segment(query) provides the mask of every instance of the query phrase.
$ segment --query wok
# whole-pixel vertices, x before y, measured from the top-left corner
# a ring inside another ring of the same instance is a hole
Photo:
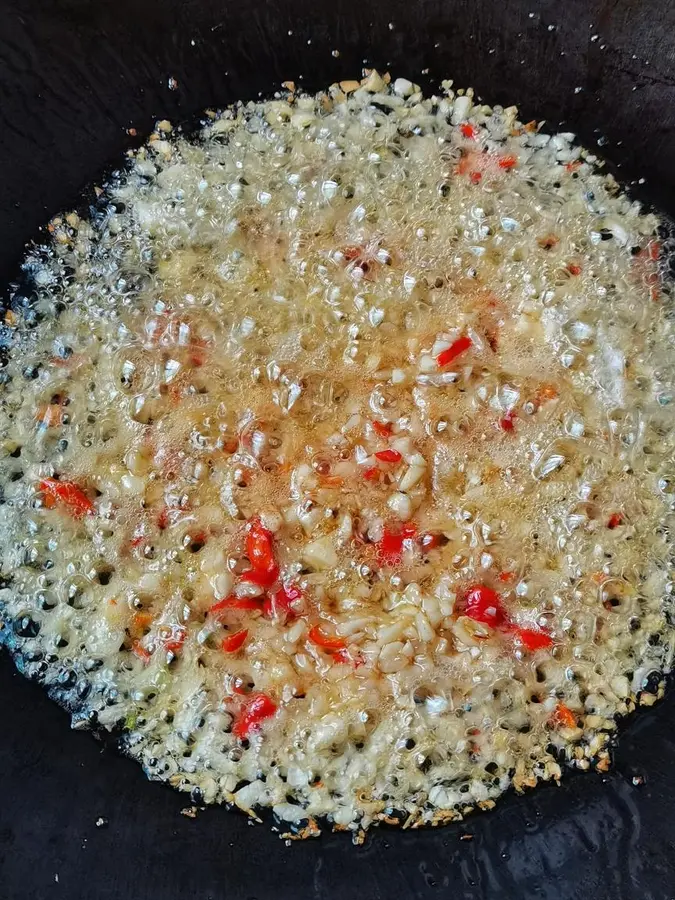
[[[675,7],[666,0],[507,0],[390,0],[386,2],[275,0],[241,3],[219,0],[0,0],[0,285],[15,277],[24,244],[57,210],[89,201],[80,191],[120,162],[122,150],[148,133],[157,117],[189,122],[202,108],[269,93],[289,77],[313,91],[338,79],[358,76],[364,63],[410,77],[429,87],[448,76],[493,102],[518,103],[524,121],[535,117],[576,132],[587,146],[598,146],[635,194],[675,214]],[[0,657],[0,895],[9,900],[102,898],[251,900],[463,898],[627,898],[661,900],[675,896],[675,786],[670,769],[675,758],[675,696],[625,724],[610,774],[566,774],[562,787],[543,786],[527,796],[504,798],[495,811],[437,831],[402,832],[383,828],[355,848],[344,833],[287,848],[266,826],[250,827],[244,817],[218,808],[202,811],[195,820],[180,815],[187,797],[146,781],[139,767],[90,737],[69,730],[67,715],[14,671],[8,656]]]

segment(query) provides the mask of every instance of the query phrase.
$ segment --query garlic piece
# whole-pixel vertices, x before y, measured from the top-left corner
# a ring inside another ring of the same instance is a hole
[[[302,557],[305,564],[318,571],[336,567],[338,565],[339,559],[330,536],[324,536],[308,544],[304,549]]]

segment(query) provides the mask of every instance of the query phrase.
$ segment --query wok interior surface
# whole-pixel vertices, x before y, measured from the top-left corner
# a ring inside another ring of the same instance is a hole
[[[672,216],[675,212],[675,9],[667,2],[538,2],[534,0],[424,0],[363,3],[347,0],[318,5],[305,0],[239,4],[226,0],[13,0],[0,0],[0,281],[3,288],[16,276],[24,244],[61,208],[82,205],[82,190],[120,163],[124,149],[145,138],[157,118],[189,123],[206,107],[269,94],[288,78],[312,91],[344,78],[358,77],[364,64],[409,77],[430,88],[447,76],[493,103],[518,104],[523,122],[535,117],[577,133],[581,142],[609,158],[619,179]],[[266,826],[250,827],[244,817],[216,808],[184,818],[185,797],[147,781],[135,764],[68,728],[68,719],[38,688],[21,679],[5,655],[0,660],[0,697],[5,715],[0,750],[0,877],[7,900],[49,897],[136,898],[208,897],[241,900],[318,897],[411,898],[424,897],[667,898],[675,888],[673,785],[675,699],[632,718],[625,727],[610,775],[566,773],[561,787],[543,786],[527,797],[505,797],[495,811],[437,831],[405,832],[381,829],[358,849],[341,833],[288,848]]]

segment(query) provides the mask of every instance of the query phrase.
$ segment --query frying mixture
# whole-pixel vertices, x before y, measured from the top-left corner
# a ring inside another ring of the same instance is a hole
[[[193,803],[230,801],[248,812],[267,806],[297,834],[315,834],[317,817],[359,835],[376,820],[438,824],[493,803],[503,791],[561,777],[561,763],[605,769],[617,718],[658,698],[673,657],[671,521],[675,492],[673,393],[675,350],[670,300],[662,272],[664,223],[642,211],[567,133],[550,135],[518,122],[516,109],[478,105],[470,90],[424,98],[417,85],[373,72],[312,97],[296,94],[293,84],[273,99],[208,113],[201,134],[187,137],[164,120],[103,191],[88,221],[73,213],[53,219],[49,244],[32,248],[23,266],[33,293],[16,290],[6,320],[7,364],[0,372],[0,487],[2,491],[0,633],[22,670],[72,710],[74,724],[122,730],[124,747],[152,777],[192,792]]]

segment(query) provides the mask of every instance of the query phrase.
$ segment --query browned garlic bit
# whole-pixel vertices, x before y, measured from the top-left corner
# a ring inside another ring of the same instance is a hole
[[[359,834],[377,820],[439,824],[493,802],[505,789],[561,777],[559,761],[604,768],[616,717],[653,701],[672,662],[671,520],[675,493],[672,316],[655,216],[644,214],[567,134],[549,135],[517,121],[517,109],[476,105],[471,91],[424,98],[416,84],[371,73],[315,96],[290,93],[212,113],[198,137],[185,137],[165,120],[109,184],[89,222],[71,214],[51,222],[52,243],[32,249],[23,268],[32,293],[17,291],[5,324],[11,351],[0,374],[1,634],[23,670],[73,710],[75,725],[123,726],[125,748],[154,777],[192,792],[192,803],[228,801],[251,813],[268,806],[302,836],[316,833],[316,818]]]

